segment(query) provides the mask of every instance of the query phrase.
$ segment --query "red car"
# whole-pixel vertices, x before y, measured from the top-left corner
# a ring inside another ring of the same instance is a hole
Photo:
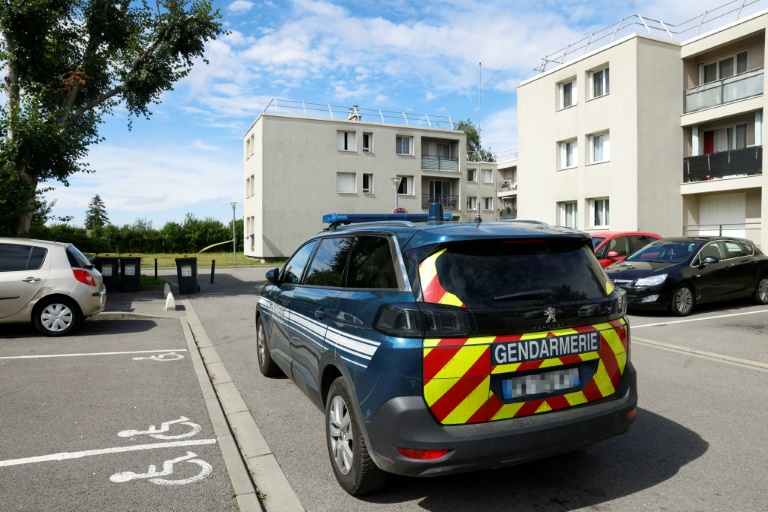
[[[592,241],[594,252],[602,267],[604,268],[614,263],[622,261],[628,256],[639,250],[652,241],[660,239],[660,235],[650,232],[596,232],[591,234]]]

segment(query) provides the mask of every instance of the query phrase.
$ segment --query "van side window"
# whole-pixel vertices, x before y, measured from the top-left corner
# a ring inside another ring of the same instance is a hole
[[[286,264],[281,275],[280,281],[290,284],[298,284],[300,281],[305,268],[310,257],[317,243],[316,239],[300,248]]]
[[[326,238],[321,241],[316,253],[311,263],[303,284],[310,285],[334,287],[340,287],[342,283],[343,274],[352,244],[352,238]]]
[[[374,236],[361,236],[356,239],[352,252],[348,276],[347,287],[354,288],[370,288],[377,289],[398,288],[398,286],[390,244],[387,238]]]

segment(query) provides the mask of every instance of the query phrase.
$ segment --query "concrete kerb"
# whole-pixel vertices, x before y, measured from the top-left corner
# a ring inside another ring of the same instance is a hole
[[[260,431],[245,403],[210,341],[190,301],[186,299],[180,299],[185,308],[192,343],[196,342],[194,351],[207,372],[205,380],[212,386],[229,427],[239,447],[241,455],[259,492],[264,509],[283,512],[303,512],[304,509]],[[205,358],[211,362],[203,362]]]

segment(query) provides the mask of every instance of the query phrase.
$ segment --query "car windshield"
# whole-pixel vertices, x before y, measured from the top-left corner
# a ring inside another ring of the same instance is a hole
[[[600,237],[593,237],[592,240],[592,244],[593,250],[597,248],[605,239],[606,238]]]
[[[564,302],[600,299],[606,297],[605,278],[599,265],[583,242],[576,239],[541,240],[472,241],[447,244],[433,252],[423,260],[419,267],[425,302],[445,302],[446,291],[452,304],[475,308],[506,308],[512,306],[555,301]],[[437,280],[431,278],[436,275]]]
[[[654,242],[646,246],[641,250],[626,258],[625,262],[633,262],[631,261],[644,262],[681,263],[692,257],[700,248],[703,243],[695,241],[683,241],[679,242]]]

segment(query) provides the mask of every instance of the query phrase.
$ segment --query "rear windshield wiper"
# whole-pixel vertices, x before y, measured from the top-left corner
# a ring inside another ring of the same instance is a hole
[[[537,299],[544,299],[550,297],[553,291],[544,289],[534,290],[498,296],[494,297],[494,300],[498,301],[507,300],[514,300]]]

